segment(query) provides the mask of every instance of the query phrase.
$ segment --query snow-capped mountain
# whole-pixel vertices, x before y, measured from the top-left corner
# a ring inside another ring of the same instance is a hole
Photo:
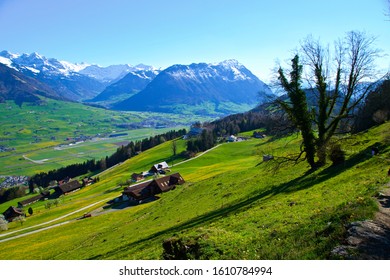
[[[18,71],[5,65],[0,62],[0,102],[4,102],[6,100],[14,100],[14,102],[20,106],[25,102],[39,102],[41,97],[47,97],[53,99],[62,100],[66,100],[65,98],[57,94],[57,93],[54,89],[32,77],[29,77]]]
[[[112,83],[119,80],[131,72],[146,71],[153,71],[157,70],[154,67],[141,64],[134,66],[127,64],[122,64],[118,65],[111,65],[107,67],[102,67],[98,65],[91,65],[85,68],[80,70],[79,73],[83,74],[96,79],[104,83]]]
[[[118,65],[113,65],[106,67],[84,63],[72,63],[65,61],[61,61],[54,58],[47,58],[35,52],[30,54],[14,54],[3,50],[0,54],[0,63],[1,63],[28,76],[33,77],[55,89],[61,95],[65,98],[77,101],[81,101],[93,98],[103,91],[105,87],[122,78],[127,74],[131,72],[142,71],[155,71],[154,67],[141,64],[134,66],[128,64]]]
[[[90,65],[84,63],[80,64],[75,64],[64,61],[60,61],[54,58],[47,58],[35,52],[30,54],[14,54],[7,51],[2,51],[0,54],[0,62],[10,67],[22,72],[28,71],[32,72],[36,74],[57,75],[63,75],[68,76],[78,72],[88,66]]]
[[[106,105],[126,99],[130,97],[144,89],[157,75],[161,71],[157,70],[138,70],[130,72],[120,80],[110,85],[101,93],[97,96],[88,102],[102,102]],[[149,68],[144,67],[147,69],[154,69],[147,67]]]
[[[68,62],[60,61],[54,58],[47,58],[35,52],[30,54],[13,54],[7,51],[2,51],[0,54],[0,62],[13,69],[25,75],[36,79],[54,89],[59,95],[68,100],[81,101],[85,99],[92,98],[102,91],[106,87],[103,83],[84,75],[77,73],[82,69],[88,66],[88,64],[73,64]]]
[[[187,65],[174,65],[161,72],[144,90],[124,101],[114,105],[114,109],[123,110],[158,111],[171,112],[179,112],[179,108],[185,106],[201,106],[205,104],[214,106],[214,110],[226,113],[230,113],[228,108],[231,104],[254,106],[264,101],[267,95],[273,94],[268,86],[261,81],[244,66],[235,60],[227,60],[220,63],[210,64],[203,63]]]

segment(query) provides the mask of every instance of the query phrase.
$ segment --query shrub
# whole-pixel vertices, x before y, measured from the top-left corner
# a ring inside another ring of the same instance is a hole
[[[0,229],[1,231],[5,231],[8,230],[8,223],[6,219],[5,219],[3,215],[0,215]]]
[[[334,144],[330,146],[330,150],[329,157],[333,164],[333,165],[337,165],[342,163],[345,162],[345,151],[343,151],[340,144]]]

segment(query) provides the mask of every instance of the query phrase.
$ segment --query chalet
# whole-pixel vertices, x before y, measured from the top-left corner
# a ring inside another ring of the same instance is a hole
[[[40,194],[25,200],[18,202],[18,207],[21,208],[29,205],[44,199],[47,198],[50,194],[50,192],[49,191],[45,191],[41,193]]]
[[[76,180],[72,180],[74,181],[70,181],[67,183],[63,184],[56,187],[55,190],[58,195],[65,195],[69,193],[74,192],[80,189],[81,189],[82,185]]]
[[[123,194],[124,200],[136,200],[138,201],[143,200],[154,197],[157,193],[158,194],[162,192],[154,185],[152,185],[150,181],[149,182],[145,182],[137,185],[135,186],[130,186],[125,188],[122,194]]]
[[[152,166],[150,170],[150,172],[154,173],[158,173],[160,170],[164,170],[169,168],[168,164],[164,161],[164,162],[159,163]]]
[[[137,182],[144,179],[145,178],[143,174],[144,173],[134,173],[131,175],[131,179],[133,182]]]
[[[25,216],[25,215],[22,209],[14,207],[15,206],[10,206],[3,214],[4,218],[9,222],[11,222],[16,218],[20,216]]]
[[[173,189],[178,185],[185,183],[184,179],[182,177],[179,173],[174,173],[176,174],[169,175],[133,186],[126,187],[122,193],[125,200],[135,200],[139,201],[154,197],[156,195],[165,192],[167,192]]]

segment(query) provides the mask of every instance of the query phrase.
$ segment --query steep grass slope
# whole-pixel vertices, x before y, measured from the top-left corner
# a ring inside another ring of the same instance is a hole
[[[310,174],[306,163],[284,165],[275,170],[275,161],[263,163],[260,155],[271,152],[276,157],[294,153],[299,149],[299,138],[295,136],[280,139],[252,140],[236,143],[227,143],[194,160],[175,166],[172,171],[181,172],[187,183],[170,192],[162,194],[160,200],[86,219],[75,221],[63,226],[2,243],[0,259],[160,259],[163,255],[163,242],[167,240],[185,245],[182,249],[188,258],[213,259],[321,259],[332,258],[331,250],[342,241],[347,223],[372,217],[377,208],[373,198],[388,180],[387,173],[389,166],[390,122],[367,132],[345,138],[340,142],[347,152],[347,161],[338,167],[328,165]],[[170,143],[165,143],[138,156],[103,174],[100,183],[65,198],[70,203],[77,203],[78,207],[120,194],[121,188],[117,187],[118,183],[128,178],[132,172],[145,170],[150,164],[171,157]],[[40,215],[54,211],[64,211],[65,203],[57,208],[42,211]],[[374,146],[379,146],[380,154],[373,157],[370,150]],[[28,220],[23,227],[28,227]]]

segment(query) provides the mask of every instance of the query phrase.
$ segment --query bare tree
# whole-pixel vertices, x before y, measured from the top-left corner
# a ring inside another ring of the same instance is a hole
[[[333,53],[328,46],[324,46],[317,40],[310,36],[305,39],[300,48],[303,65],[292,65],[296,68],[302,67],[302,71],[306,76],[306,81],[312,89],[309,93],[316,95],[316,105],[313,110],[304,108],[305,117],[310,117],[313,128],[316,132],[314,141],[315,149],[318,159],[317,164],[313,165],[312,155],[306,153],[306,158],[312,167],[325,164],[326,160],[326,146],[337,131],[342,121],[350,117],[357,106],[369,93],[378,77],[374,62],[380,55],[380,50],[374,48],[375,38],[367,35],[363,32],[351,31],[346,34],[345,38],[338,40],[335,44]],[[290,116],[302,133],[304,146],[312,141],[312,133],[303,132],[297,121],[302,117],[296,114],[301,108],[291,100],[291,91],[303,90],[301,77],[293,83],[300,88],[287,87],[284,82],[283,72],[280,68],[279,73],[280,84],[289,95],[290,101],[281,103],[283,108]],[[300,104],[306,103],[306,96],[300,96],[305,99]],[[310,139],[305,139],[307,134]]]

